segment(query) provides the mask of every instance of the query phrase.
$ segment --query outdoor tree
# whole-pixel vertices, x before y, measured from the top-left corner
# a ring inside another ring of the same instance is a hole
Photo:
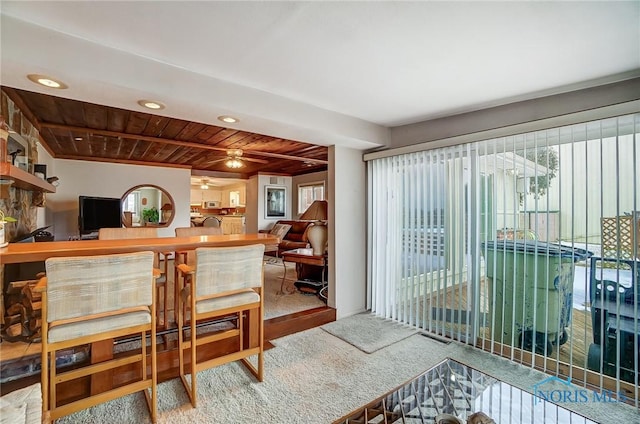
[[[536,163],[543,167],[547,168],[548,172],[544,175],[529,178],[529,193],[533,194],[538,199],[545,195],[551,184],[551,181],[556,177],[559,163],[557,151],[551,147],[538,147],[538,148],[526,151],[526,158],[531,161]]]

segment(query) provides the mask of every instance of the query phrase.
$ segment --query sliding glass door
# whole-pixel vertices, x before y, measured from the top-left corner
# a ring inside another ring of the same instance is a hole
[[[600,387],[634,400],[637,406],[640,346],[640,176],[637,166],[640,162],[640,113],[587,123],[372,160],[368,162],[369,188],[369,307],[376,314],[472,345],[548,372]]]

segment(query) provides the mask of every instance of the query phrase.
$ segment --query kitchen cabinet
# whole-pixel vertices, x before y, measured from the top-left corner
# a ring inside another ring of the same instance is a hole
[[[201,205],[205,201],[215,201],[222,202],[222,190],[210,189],[205,190],[199,189],[190,189],[190,203],[193,205]]]
[[[221,227],[224,234],[245,234],[245,216],[223,216],[222,218]]]
[[[222,201],[222,192],[219,190],[211,189],[211,188],[207,190],[202,190],[202,195],[203,201]]]

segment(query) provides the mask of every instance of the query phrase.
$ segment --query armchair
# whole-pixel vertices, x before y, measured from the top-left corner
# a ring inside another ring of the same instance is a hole
[[[299,248],[306,248],[310,247],[308,235],[308,231],[311,225],[313,225],[313,221],[287,220],[279,220],[274,224],[274,228],[279,225],[290,226],[289,230],[284,234],[276,252],[276,256],[280,256],[282,252]],[[260,230],[263,232],[270,232],[270,230]]]

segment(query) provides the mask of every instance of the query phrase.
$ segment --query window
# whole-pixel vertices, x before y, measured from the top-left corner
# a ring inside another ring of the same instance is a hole
[[[133,222],[139,222],[140,216],[139,203],[140,205],[140,194],[137,190],[128,195],[125,199],[123,207],[123,211],[129,212],[133,212]]]
[[[312,203],[316,200],[324,200],[324,182],[313,182],[315,183],[302,184],[298,185],[298,214],[304,213]]]

